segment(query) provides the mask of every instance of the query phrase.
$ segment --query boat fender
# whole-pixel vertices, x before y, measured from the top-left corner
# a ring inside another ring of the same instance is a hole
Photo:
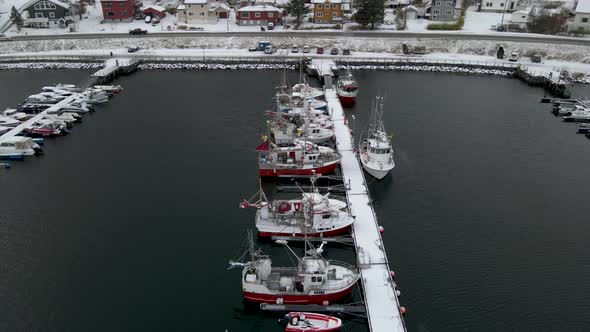
[[[395,273],[392,269],[392,271],[390,271],[390,275],[392,279],[395,278]]]
[[[281,305],[283,304],[283,299],[284,298],[280,297],[276,299],[276,304]]]
[[[380,233],[384,233],[384,227],[383,226],[379,226],[378,229]]]
[[[322,303],[323,306],[328,306],[329,305],[329,301],[328,300],[324,300]]]
[[[402,296],[401,295],[401,291],[397,290],[396,291],[397,298],[398,297]]]
[[[404,315],[405,317],[406,312],[406,308],[403,306],[400,307],[400,311],[403,317]]]

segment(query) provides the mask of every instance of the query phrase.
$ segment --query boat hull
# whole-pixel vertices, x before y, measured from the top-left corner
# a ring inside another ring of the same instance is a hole
[[[348,108],[354,106],[354,105],[356,101],[356,97],[354,96],[348,96],[338,95],[339,99],[343,107]]]
[[[276,293],[276,294],[266,294],[243,291],[243,295],[244,299],[250,302],[257,303],[276,303],[278,298],[282,298],[282,302],[285,304],[322,304],[324,300],[331,302],[340,300],[350,294],[354,288],[354,283],[347,288],[336,292],[325,294],[304,294],[300,295]]]
[[[290,317],[297,317],[300,319],[301,315],[304,315],[306,320],[312,323],[312,326],[300,325],[292,325],[289,321],[289,323],[285,328],[285,332],[298,332],[311,331],[320,332],[337,331],[342,327],[342,323],[341,319],[334,317],[326,315],[314,313],[306,312],[291,312],[288,316],[290,321],[293,319]]]
[[[260,177],[277,177],[283,175],[301,175],[310,176],[314,174],[321,175],[330,174],[334,172],[338,164],[337,162],[332,164],[314,168],[302,169],[295,169],[291,168],[287,169],[259,169],[259,173]]]
[[[367,163],[362,162],[363,169],[368,173],[375,178],[379,180],[383,179],[393,168],[394,167],[383,169],[376,169],[372,168],[366,164]]]
[[[312,237],[331,237],[335,236],[340,235],[348,231],[351,227],[351,225],[347,225],[340,228],[327,231],[318,232],[318,231],[306,233],[282,232],[276,232],[264,231],[259,229],[259,236],[264,238],[268,238],[274,236],[290,236],[301,237],[305,236]]]

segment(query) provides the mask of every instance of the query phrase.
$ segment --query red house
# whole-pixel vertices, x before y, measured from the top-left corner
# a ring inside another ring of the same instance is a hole
[[[113,22],[117,22],[132,21],[136,13],[141,6],[141,3],[136,3],[135,0],[100,0],[103,13],[103,20]]]
[[[255,5],[253,6],[247,6],[239,8],[236,13],[236,23],[239,25],[257,25],[264,26],[271,22],[276,26],[281,17],[281,10],[277,8],[272,6],[262,5]]]
[[[143,14],[147,16],[157,17],[162,18],[166,15],[166,10],[164,7],[156,5],[149,5],[147,6],[142,8]]]

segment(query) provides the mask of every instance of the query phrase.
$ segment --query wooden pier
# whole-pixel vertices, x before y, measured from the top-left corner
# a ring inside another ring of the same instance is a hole
[[[111,82],[119,76],[123,75],[127,75],[136,71],[140,62],[137,60],[129,58],[112,58],[114,59],[109,59],[104,62],[104,67],[91,75],[88,82],[85,83],[84,86],[99,85],[107,84]]]
[[[567,99],[571,97],[571,91],[568,83],[563,79],[559,77],[554,77],[550,75],[536,75],[532,73],[523,67],[518,67],[514,72],[514,76],[530,85],[535,86],[540,86],[544,88],[553,96]]]

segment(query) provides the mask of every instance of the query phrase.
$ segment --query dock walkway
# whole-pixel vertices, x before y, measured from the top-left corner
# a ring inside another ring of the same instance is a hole
[[[360,270],[369,327],[371,332],[405,332],[406,328],[403,320],[394,282],[390,274],[390,269],[376,216],[372,206],[370,197],[363,171],[355,153],[353,140],[348,126],[344,117],[344,112],[334,89],[325,88],[325,94],[329,111],[333,119],[338,151],[343,155],[341,163],[343,180],[346,187],[347,200],[352,213],[355,217],[353,236],[356,248],[358,266]]]
[[[65,99],[43,111],[39,113],[30,119],[23,122],[11,130],[7,132],[0,136],[0,143],[9,138],[16,136],[22,132],[25,128],[29,127],[46,116],[50,112],[56,111],[67,105],[77,98],[76,94]]]

